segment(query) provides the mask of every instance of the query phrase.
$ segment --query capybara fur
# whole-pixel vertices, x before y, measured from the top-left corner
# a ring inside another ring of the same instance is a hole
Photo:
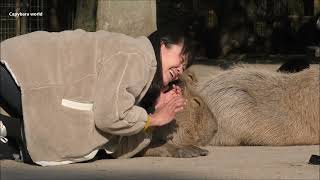
[[[184,95],[188,101],[186,108],[181,112],[177,114],[175,121],[166,126],[158,128],[154,131],[154,137],[152,145],[146,151],[145,155],[158,156],[191,157],[207,154],[203,150],[196,146],[212,145],[225,145],[229,146],[244,145],[264,145],[273,146],[296,145],[305,145],[320,144],[319,93],[319,85],[320,81],[319,68],[309,68],[297,73],[284,73],[263,69],[238,67],[233,69],[219,72],[204,82],[199,83],[193,72],[188,70],[181,76]]]
[[[218,129],[210,143],[212,145],[272,145],[276,146],[283,145],[299,145],[320,144],[319,97],[319,69],[309,69],[293,74],[282,73],[264,70],[245,68],[236,68],[230,71],[226,71],[207,81],[203,87],[199,90],[199,94],[203,99],[213,114],[218,124]]]

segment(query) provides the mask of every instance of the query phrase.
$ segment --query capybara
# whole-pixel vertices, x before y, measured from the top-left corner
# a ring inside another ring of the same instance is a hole
[[[149,156],[158,156],[191,157],[202,155],[206,155],[207,151],[196,146],[213,145],[268,145],[272,146],[293,145],[301,145],[320,144],[319,93],[319,66],[315,68],[309,68],[297,73],[288,74],[264,69],[245,67],[239,67],[224,71],[219,71],[200,83],[192,70],[185,71],[181,78],[184,95],[188,100],[188,104],[185,109],[176,116],[176,121],[166,126],[159,128],[154,131],[154,137],[152,145],[146,150],[144,155]]]

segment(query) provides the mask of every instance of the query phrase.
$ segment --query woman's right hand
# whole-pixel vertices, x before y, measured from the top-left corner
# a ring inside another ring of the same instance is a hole
[[[182,111],[185,105],[186,105],[186,100],[182,97],[184,96],[178,96],[174,97],[165,104],[156,109],[154,113],[151,116],[150,114],[151,120],[150,126],[162,126],[171,122],[175,117],[176,113]]]

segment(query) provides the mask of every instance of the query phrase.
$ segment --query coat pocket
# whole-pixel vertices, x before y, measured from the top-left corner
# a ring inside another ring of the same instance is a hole
[[[61,104],[63,106],[73,109],[85,111],[92,111],[93,109],[93,103],[86,103],[78,102],[66,99],[62,99]]]

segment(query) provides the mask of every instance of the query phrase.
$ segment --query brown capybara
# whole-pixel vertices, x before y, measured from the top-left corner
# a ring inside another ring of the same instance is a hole
[[[265,70],[246,68],[236,68],[232,70],[223,72],[205,83],[203,87],[199,90],[199,94],[203,99],[213,114],[218,124],[218,129],[216,133],[209,144],[214,145],[298,145],[320,144],[319,97],[319,77],[319,68],[308,69],[294,74],[288,74]]]
[[[176,116],[176,121],[168,126],[159,128],[154,131],[154,142],[149,149],[146,150],[145,155],[156,156],[192,157],[206,154],[208,152],[196,146],[211,145],[268,145],[272,146],[291,145],[301,145],[320,144],[319,93],[319,82],[320,84],[319,68],[312,68],[293,74],[282,73],[269,70],[245,67],[247,68],[236,68],[216,73],[204,82],[197,82],[197,79],[192,71],[186,71],[182,77],[184,91],[184,95],[189,102],[186,108]]]

